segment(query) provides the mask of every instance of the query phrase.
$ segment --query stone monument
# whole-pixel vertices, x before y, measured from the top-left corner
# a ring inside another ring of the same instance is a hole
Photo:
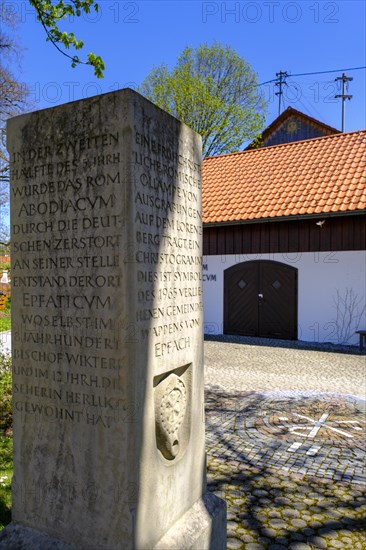
[[[222,549],[226,547],[226,511],[224,502],[206,491],[201,266],[201,144],[199,135],[133,91],[127,89],[12,118],[8,124],[8,149],[11,161],[11,223],[12,227],[14,471],[12,524],[2,531],[0,545],[5,548],[18,548],[21,542],[35,548],[124,549]]]

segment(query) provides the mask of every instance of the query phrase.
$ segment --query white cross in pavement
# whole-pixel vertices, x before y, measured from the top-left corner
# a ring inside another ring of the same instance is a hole
[[[323,413],[318,420],[313,419],[297,413],[292,413],[299,418],[307,420],[311,424],[299,425],[294,425],[288,428],[290,432],[304,438],[314,439],[321,428],[329,429],[348,438],[353,438],[353,435],[346,432],[345,431],[335,427],[334,424],[346,424],[354,430],[363,430],[359,425],[361,423],[365,424],[366,421],[360,420],[342,420],[330,422],[326,422],[329,416],[329,413]],[[295,442],[286,450],[289,452],[296,453],[302,445],[302,442]],[[321,447],[318,445],[314,445],[305,453],[310,456],[315,456]],[[288,417],[279,417],[279,420],[284,421],[288,421]]]
[[[351,424],[354,430],[358,430],[363,429],[358,426],[352,425],[360,423],[357,421],[333,421],[331,426],[331,423],[326,421],[329,416],[329,413],[323,413],[318,421],[307,416],[296,413],[292,413],[299,418],[305,419],[310,422],[310,425],[296,426],[289,427],[290,432],[300,436],[313,439],[317,434],[321,428],[331,430],[344,436],[348,438],[353,438],[353,435],[346,432],[335,427],[334,428],[334,424]],[[304,433],[305,430],[308,433]]]

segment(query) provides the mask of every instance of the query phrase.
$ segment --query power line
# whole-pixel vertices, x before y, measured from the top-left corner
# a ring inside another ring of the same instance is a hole
[[[273,79],[259,84],[257,84],[253,87],[257,87],[262,86],[266,84],[273,83],[271,82],[276,82],[277,80],[278,79]]]
[[[295,74],[291,74],[291,76],[307,76],[321,74],[333,73],[343,71],[348,71],[357,70],[366,69],[366,65],[362,67],[351,68],[343,69],[331,70],[325,71],[321,71],[309,73]]]
[[[362,66],[364,67],[359,67],[343,69],[332,70],[303,73],[293,74],[287,75],[293,77],[304,76],[308,76],[322,74],[327,74],[332,73],[349,71],[366,69],[366,66]],[[262,86],[266,84],[272,83],[277,81],[278,79],[276,78],[256,85],[257,87]]]

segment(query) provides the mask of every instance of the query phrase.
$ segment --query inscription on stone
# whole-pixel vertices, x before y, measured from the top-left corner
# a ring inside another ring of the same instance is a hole
[[[200,208],[200,165],[197,160],[178,153],[169,143],[165,146],[148,135],[136,131],[134,142],[134,157],[136,178],[140,184],[135,193],[135,224],[136,228],[134,258],[138,264],[137,277],[138,288],[137,292],[139,305],[136,314],[136,321],[140,321],[142,338],[150,338],[154,343],[154,353],[156,357],[166,357],[177,351],[188,349],[192,344],[190,336],[185,335],[189,329],[199,326],[200,313],[202,308],[201,271],[201,252],[202,218]],[[154,303],[165,304],[155,308]]]
[[[28,149],[24,147],[11,153],[11,167],[13,214],[12,234],[13,268],[13,287],[17,292],[20,315],[15,323],[14,346],[15,372],[25,380],[14,385],[14,408],[25,415],[34,415],[37,421],[61,420],[110,427],[128,409],[128,399],[120,396],[123,389],[117,374],[125,362],[122,347],[124,329],[121,320],[115,318],[113,309],[114,293],[121,289],[123,276],[120,270],[120,233],[123,227],[123,220],[116,195],[123,185],[123,165],[120,152],[121,138],[119,131],[104,131],[91,136],[65,134],[62,140],[43,135],[45,142]],[[121,350],[118,359],[110,354],[110,350]],[[112,395],[107,399],[104,394],[107,386]],[[79,374],[79,368],[85,369],[85,374]],[[103,153],[105,146],[109,152]]]

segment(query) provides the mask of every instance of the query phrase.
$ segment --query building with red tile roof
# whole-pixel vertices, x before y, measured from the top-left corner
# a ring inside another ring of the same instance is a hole
[[[358,131],[249,150],[243,152],[207,158],[203,161],[203,219],[205,312],[206,332],[240,334],[304,340],[327,340],[337,343],[356,342],[354,333],[357,328],[366,328],[365,305],[366,255],[366,131]]]

